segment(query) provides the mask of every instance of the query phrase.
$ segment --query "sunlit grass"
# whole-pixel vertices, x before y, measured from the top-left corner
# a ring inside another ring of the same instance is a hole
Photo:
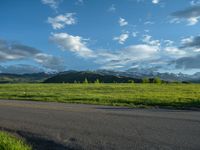
[[[24,141],[20,140],[13,136],[5,132],[0,131],[0,150],[31,150],[32,148],[26,144],[25,143]]]
[[[128,84],[4,84],[0,85],[0,99],[30,100],[39,101],[49,101],[60,102],[77,103],[98,104],[107,105],[128,106],[132,107],[145,106],[161,106],[184,107],[200,107],[200,85],[196,84],[133,84]]]

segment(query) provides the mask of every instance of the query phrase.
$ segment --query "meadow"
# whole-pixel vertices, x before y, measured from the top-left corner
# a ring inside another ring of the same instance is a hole
[[[140,107],[170,107],[183,108],[196,107],[200,108],[200,84],[136,84],[132,83],[122,84],[96,84],[89,84],[0,84],[0,99],[17,100],[45,101],[50,102],[75,103],[91,104],[108,105],[117,106]]]

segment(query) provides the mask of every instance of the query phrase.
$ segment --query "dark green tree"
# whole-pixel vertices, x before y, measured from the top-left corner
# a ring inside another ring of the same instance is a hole
[[[149,78],[146,77],[142,79],[142,83],[150,83],[150,82]]]
[[[97,79],[96,78],[95,83],[99,84],[101,82],[99,81],[101,80]]]
[[[155,77],[157,78],[154,78],[153,83],[161,84],[162,82],[162,81],[159,77]]]
[[[88,84],[88,81],[86,77],[84,81],[83,82],[83,83]]]
[[[128,80],[128,83],[134,83],[134,80]]]

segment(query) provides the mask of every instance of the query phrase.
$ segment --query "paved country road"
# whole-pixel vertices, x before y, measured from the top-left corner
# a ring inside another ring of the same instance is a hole
[[[175,110],[155,109],[131,109],[123,107],[98,106],[92,105],[83,105],[55,103],[35,102],[0,100],[0,129],[8,131],[26,139],[28,143],[32,144],[34,149],[43,150],[52,150],[56,149],[61,150],[74,150],[78,149],[95,150],[95,149],[102,150],[147,150],[200,150],[200,111]]]

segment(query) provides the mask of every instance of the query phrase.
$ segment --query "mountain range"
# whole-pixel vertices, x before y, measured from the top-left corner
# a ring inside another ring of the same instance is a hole
[[[0,83],[53,83],[71,83],[78,82],[82,83],[86,79],[90,82],[94,82],[98,79],[101,82],[108,83],[112,83],[116,82],[121,83],[126,83],[132,81],[136,83],[141,83],[143,78],[149,78],[151,82],[153,79],[157,77],[164,81],[171,82],[183,82],[200,83],[200,72],[198,72],[192,75],[189,75],[181,73],[176,74],[172,73],[161,73],[152,71],[142,70],[137,70],[129,69],[131,70],[121,71],[104,70],[88,71],[77,71],[71,70],[63,72],[57,73],[47,73],[41,72],[43,73],[23,74],[14,74],[0,73]]]

